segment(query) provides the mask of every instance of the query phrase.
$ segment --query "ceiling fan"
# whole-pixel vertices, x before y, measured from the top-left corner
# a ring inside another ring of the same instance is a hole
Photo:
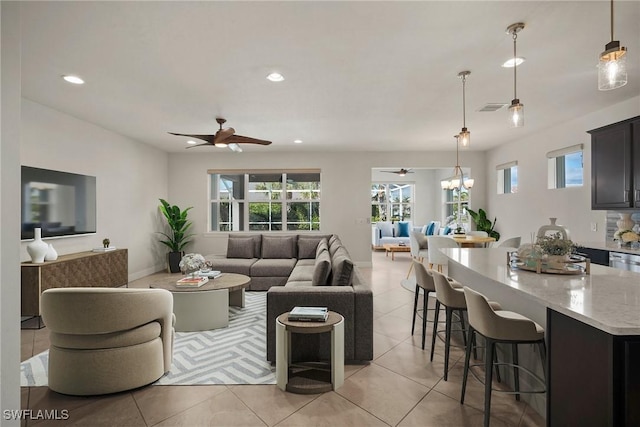
[[[394,171],[381,171],[383,172],[390,173],[394,173],[400,176],[404,176],[409,173],[414,173],[409,169],[401,168],[401,169]]]
[[[227,120],[218,116],[215,121],[219,124],[220,128],[214,135],[185,134],[169,132],[171,135],[184,136],[200,139],[206,141],[205,143],[190,146],[185,148],[190,148],[207,145],[210,145],[218,147],[229,147],[232,151],[241,152],[242,150],[238,144],[248,144],[269,145],[273,142],[264,140],[238,135],[235,134],[235,130],[232,128],[222,128],[222,126]]]

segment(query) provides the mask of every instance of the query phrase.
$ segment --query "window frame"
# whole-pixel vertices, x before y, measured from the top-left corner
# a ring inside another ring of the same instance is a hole
[[[274,170],[270,169],[238,170],[211,169],[207,171],[208,187],[208,232],[212,233],[221,232],[274,232],[278,233],[314,231],[321,231],[321,200],[322,174],[320,169],[292,169]],[[231,193],[227,199],[220,197],[221,193],[219,183],[223,175],[242,177],[241,194],[235,198]],[[268,188],[264,190],[256,190],[251,188],[251,183],[260,183],[261,181],[252,181],[251,175],[280,175],[280,181],[267,181],[281,184],[279,189]],[[318,181],[307,181],[316,184],[316,188],[306,189],[291,189],[288,177],[301,174],[310,175],[317,175]],[[309,215],[306,221],[292,221],[287,217],[292,205],[307,202]],[[268,222],[251,220],[252,204],[268,204]],[[230,203],[229,209],[236,209],[235,218],[231,210],[227,221],[221,221],[221,207],[222,203]],[[289,193],[308,192],[312,195],[310,199],[289,197]],[[266,198],[251,197],[255,192],[266,191],[270,195]],[[280,220],[275,222],[272,219],[275,211],[277,218],[277,208],[273,209],[273,205],[280,205]],[[306,230],[304,227],[288,228],[292,224],[307,225]],[[271,194],[278,191],[280,196],[274,199]],[[251,227],[264,225],[264,229]],[[225,229],[220,228],[226,223]]]
[[[371,183],[371,223],[374,224],[378,222],[389,221],[409,221],[412,219],[415,207],[415,182],[401,181],[375,181]],[[374,186],[384,186],[385,202],[374,202]],[[381,218],[375,221],[373,214],[373,206],[381,207],[376,211],[379,213],[384,211],[386,218]],[[404,202],[402,196],[402,188],[410,187],[410,201]],[[391,194],[394,191],[400,191],[400,201],[394,201]],[[397,205],[398,217],[393,217],[394,209]],[[403,214],[408,208],[408,215]],[[391,186],[397,186],[397,188],[391,188]]]
[[[577,144],[571,146],[556,150],[551,151],[546,154],[548,171],[547,188],[550,189],[555,189],[576,188],[584,186],[584,144]],[[568,154],[569,155],[580,153],[580,166],[581,180],[579,184],[571,184],[567,185],[568,171],[566,166]]]
[[[514,194],[518,193],[519,182],[518,177],[518,160],[515,161],[507,162],[496,166],[497,186],[497,194]],[[515,180],[515,187],[514,184],[514,178]]]

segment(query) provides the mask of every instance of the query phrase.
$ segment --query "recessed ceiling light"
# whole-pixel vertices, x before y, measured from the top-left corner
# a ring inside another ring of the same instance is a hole
[[[279,82],[284,81],[284,77],[282,74],[275,72],[273,72],[266,77],[267,79],[273,82]]]
[[[303,141],[300,139],[295,139],[293,142],[297,144],[301,144]]]
[[[502,65],[502,67],[506,68],[510,68],[514,67],[514,58],[510,58],[509,60],[505,61]],[[525,58],[523,57],[519,57],[515,58],[515,65],[517,66],[521,64],[525,61]]]
[[[64,75],[63,78],[66,81],[73,84],[78,84],[78,85],[86,83],[84,81],[84,80],[77,76],[71,75]]]
[[[187,143],[187,144],[192,145],[196,145],[197,143],[197,142],[192,140],[188,140]]]

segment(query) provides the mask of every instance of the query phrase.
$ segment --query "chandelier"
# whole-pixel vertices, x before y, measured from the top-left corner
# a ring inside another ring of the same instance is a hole
[[[610,15],[611,41],[605,45],[605,51],[600,54],[598,66],[598,89],[602,91],[615,89],[623,86],[627,83],[626,60],[626,48],[621,46],[619,41],[614,41],[614,23],[613,0],[611,0]]]
[[[463,188],[468,190],[472,188],[475,180],[467,176],[466,177],[459,163],[459,155],[460,135],[455,135],[454,138],[456,138],[456,164],[454,168],[454,175],[451,180],[445,180],[441,181],[441,188],[444,190],[452,190],[456,189],[460,192]]]

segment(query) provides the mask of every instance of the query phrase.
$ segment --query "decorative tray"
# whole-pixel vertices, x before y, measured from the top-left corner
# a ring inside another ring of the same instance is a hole
[[[517,251],[507,253],[507,265],[512,269],[519,269],[538,273],[574,275],[590,274],[590,259],[583,256],[573,254],[566,260],[555,261],[552,266],[548,259],[534,256],[520,256]]]

